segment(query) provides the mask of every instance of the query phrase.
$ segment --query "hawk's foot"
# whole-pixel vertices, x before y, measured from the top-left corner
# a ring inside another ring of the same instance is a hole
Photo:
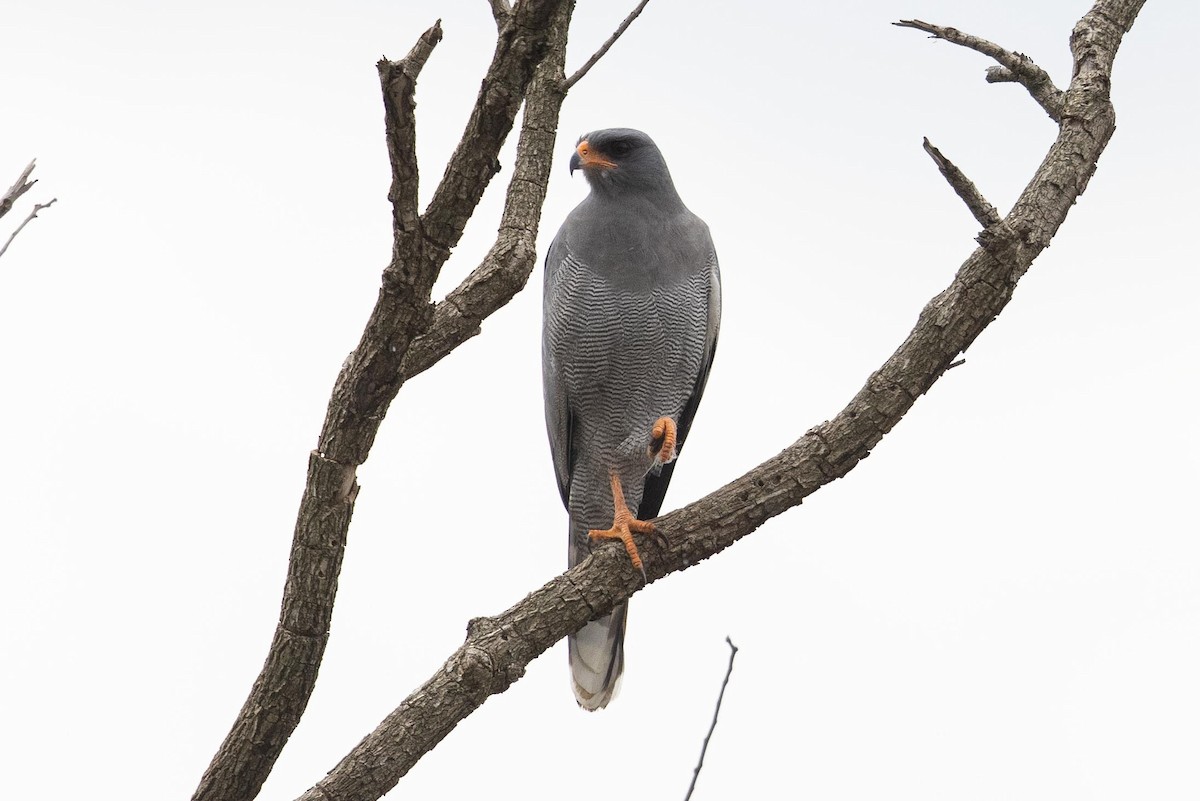
[[[653,457],[658,464],[668,464],[676,458],[677,424],[673,419],[664,416],[659,418],[653,425],[651,431],[652,438],[648,454]]]
[[[623,543],[634,567],[639,568],[646,582],[646,573],[632,535],[636,533],[645,534],[658,534],[655,526],[649,522],[636,519],[630,511],[624,499],[622,486],[619,478],[615,471],[611,475],[611,483],[614,505],[614,516],[612,528],[605,530],[589,530],[589,537],[594,540],[617,539]],[[674,424],[672,423],[672,435],[674,431]]]

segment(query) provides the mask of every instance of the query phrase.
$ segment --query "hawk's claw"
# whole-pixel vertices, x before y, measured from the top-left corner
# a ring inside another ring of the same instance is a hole
[[[669,538],[656,525],[652,533],[656,545],[661,549],[665,551],[669,551],[671,547]]]
[[[647,574],[633,538],[633,533],[659,535],[656,528],[651,522],[635,519],[625,502],[619,477],[615,471],[610,475],[614,506],[614,518],[612,528],[605,530],[589,530],[589,537],[594,540],[605,539],[619,539],[624,545],[633,565],[641,571],[644,582],[648,582]]]

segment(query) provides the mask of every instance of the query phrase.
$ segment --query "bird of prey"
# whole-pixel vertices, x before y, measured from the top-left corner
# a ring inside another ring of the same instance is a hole
[[[687,209],[676,191],[663,156],[649,136],[635,129],[602,129],[581,137],[571,158],[569,170],[583,169],[591,192],[566,218],[547,253],[544,288],[543,373],[546,422],[559,490],[569,515],[569,566],[586,559],[595,541],[621,539],[635,567],[643,568],[632,534],[655,532],[650,520],[658,515],[674,466],[673,461],[687,436],[707,380],[718,337],[721,300],[717,258],[707,225]],[[568,638],[573,686],[578,704],[589,711],[604,708],[614,696],[623,668],[627,602]]]

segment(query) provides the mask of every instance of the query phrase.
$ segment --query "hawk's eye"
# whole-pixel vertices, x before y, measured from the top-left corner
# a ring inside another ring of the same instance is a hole
[[[622,140],[618,140],[611,145],[609,149],[612,155],[618,157],[626,156],[631,151],[631,145],[627,142]]]

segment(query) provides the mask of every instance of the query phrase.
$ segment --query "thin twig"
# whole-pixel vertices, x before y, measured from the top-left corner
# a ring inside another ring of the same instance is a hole
[[[35,158],[26,167],[15,182],[0,199],[0,218],[12,209],[14,203],[37,182],[35,178],[32,182],[28,180],[36,164]]]
[[[3,247],[0,247],[0,258],[4,255],[10,245],[15,238],[28,223],[37,217],[38,212],[52,205],[58,199],[54,198],[44,204],[35,204],[34,208],[20,225],[15,229],[6,242]]]
[[[955,165],[951,162],[927,138],[923,138],[923,147],[933,160],[941,173],[968,208],[977,221],[985,228],[1000,222],[1001,218],[996,209],[984,197],[972,181]]]
[[[988,83],[1015,81],[1024,86],[1033,98],[1056,123],[1061,121],[1064,93],[1055,86],[1049,74],[1026,55],[1008,50],[994,43],[950,27],[939,26],[916,19],[899,21],[891,24],[901,27],[913,28],[930,34],[932,38],[941,39],[973,50],[996,60],[1008,73],[1000,73],[989,70],[986,76]]]
[[[732,672],[734,660],[738,649],[732,642],[728,635],[725,639],[731,650],[726,674],[722,683],[710,727],[704,739],[699,759],[694,771],[693,776],[684,801],[689,801],[693,793],[699,775],[703,765],[709,742],[717,724],[719,714],[725,690],[727,686]]]
[[[606,53],[640,14],[650,0],[642,0],[622,22],[615,31],[589,59],[569,78],[563,84],[564,91],[569,91]]]

